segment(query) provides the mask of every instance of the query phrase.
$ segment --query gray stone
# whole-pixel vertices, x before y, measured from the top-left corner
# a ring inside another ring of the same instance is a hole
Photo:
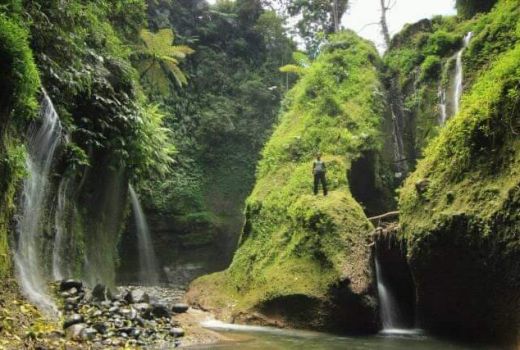
[[[78,314],[74,314],[67,318],[66,318],[63,324],[63,328],[65,329],[76,324],[83,323],[84,323],[84,319],[82,315]]]
[[[178,327],[173,327],[170,331],[170,335],[174,337],[183,337],[185,335],[185,331],[182,328]]]
[[[184,313],[188,311],[189,307],[189,305],[182,303],[177,303],[172,306],[172,311],[175,313]]]
[[[79,341],[83,340],[82,337],[82,331],[88,327],[86,324],[82,323],[78,323],[71,326],[67,328],[65,332],[67,338],[72,340]]]
[[[149,303],[150,299],[149,295],[145,292],[140,290],[131,290],[126,293],[123,298],[126,301],[130,304],[139,303]]]
[[[87,341],[92,341],[98,333],[96,329],[90,327],[83,329],[81,332],[81,336],[82,340]]]
[[[99,302],[105,301],[109,301],[112,299],[112,295],[110,291],[106,286],[101,284],[97,284],[92,291],[92,300],[95,301],[101,301]]]
[[[154,317],[159,318],[163,318],[170,317],[171,313],[169,309],[166,305],[162,304],[153,304],[152,307],[151,313],[153,316]]]
[[[76,288],[76,290],[81,291],[83,288],[83,284],[81,281],[70,279],[66,280],[64,280],[60,282],[60,285],[59,290],[63,292],[64,291],[68,291],[73,288]]]

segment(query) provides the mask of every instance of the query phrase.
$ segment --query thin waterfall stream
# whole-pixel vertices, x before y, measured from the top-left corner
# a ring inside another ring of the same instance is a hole
[[[388,289],[383,279],[382,269],[377,254],[375,260],[375,266],[377,282],[377,288],[379,297],[380,305],[380,315],[383,328],[383,331],[389,331],[393,330],[400,329],[399,322],[399,311],[396,300]]]
[[[129,189],[136,227],[137,233],[137,238],[139,261],[139,283],[146,285],[157,285],[159,282],[159,270],[156,255],[154,250],[150,233],[146,218],[138,197],[135,191],[131,185],[129,185]]]
[[[23,184],[22,201],[17,230],[18,235],[14,259],[21,287],[26,296],[45,311],[52,312],[56,309],[54,304],[47,292],[47,277],[45,273],[45,265],[43,227],[44,210],[49,192],[49,176],[55,152],[59,144],[62,130],[58,115],[49,96],[44,92],[40,114],[41,121],[39,125],[33,124],[30,128],[28,136],[28,156],[26,160],[26,166],[28,175]]]
[[[455,83],[454,92],[454,114],[458,114],[460,107],[460,102],[463,90],[463,67],[462,56],[464,51],[468,46],[473,34],[474,33],[470,32],[466,34],[463,40],[463,46],[461,50],[457,53],[456,62],[456,69],[455,78],[454,85]]]
[[[473,32],[469,32],[464,36],[462,48],[455,54],[455,68],[453,72],[453,78],[449,81],[452,81],[449,91],[452,93],[448,97],[446,90],[441,86],[438,93],[439,101],[440,116],[439,121],[442,126],[451,116],[455,115],[459,112],[461,99],[464,87],[464,74],[462,57],[470,42],[473,35]],[[451,109],[447,108],[451,106]]]

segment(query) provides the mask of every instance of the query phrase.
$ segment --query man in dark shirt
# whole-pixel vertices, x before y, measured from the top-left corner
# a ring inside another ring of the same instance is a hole
[[[312,171],[314,176],[314,194],[317,195],[318,193],[318,189],[320,181],[321,182],[324,196],[327,196],[327,190],[326,175],[325,177],[326,172],[326,168],[325,164],[321,159],[321,155],[322,154],[318,153],[316,159],[313,163],[313,167]]]

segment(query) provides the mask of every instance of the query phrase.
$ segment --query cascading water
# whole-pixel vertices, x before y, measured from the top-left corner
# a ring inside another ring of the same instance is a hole
[[[463,46],[461,50],[457,53],[456,62],[456,67],[454,93],[454,114],[458,114],[460,107],[460,102],[463,90],[463,67],[462,56],[464,51],[467,47],[471,39],[473,33],[469,31],[463,40]]]
[[[381,268],[379,260],[376,253],[375,259],[375,263],[377,283],[377,288],[379,297],[380,307],[380,314],[383,327],[383,331],[388,331],[395,330],[400,328],[399,323],[399,311],[396,300],[386,286],[384,282]]]
[[[132,186],[129,184],[129,189],[136,227],[138,240],[139,266],[139,277],[140,283],[147,285],[154,285],[159,284],[158,265],[149,230],[145,215],[143,211],[137,195]]]
[[[68,201],[69,187],[70,180],[64,176],[61,181],[58,189],[57,206],[55,210],[55,234],[53,250],[52,273],[55,280],[61,280],[67,277],[69,277],[70,271],[65,271],[65,265],[64,260],[67,253],[66,228],[67,205]]]
[[[18,234],[14,258],[20,284],[23,291],[29,299],[44,310],[52,313],[55,309],[55,305],[47,294],[44,257],[43,217],[49,190],[49,175],[55,151],[60,142],[61,128],[60,122],[51,100],[45,91],[40,113],[41,125],[31,125],[28,136],[28,156],[26,160],[28,175],[24,182],[22,195],[21,212],[19,217],[17,230]]]
[[[440,119],[441,125],[450,117],[458,113],[460,109],[460,103],[463,91],[463,63],[462,59],[464,51],[468,46],[471,40],[473,33],[469,31],[464,38],[462,47],[455,55],[455,66],[453,78],[451,80],[452,84],[449,90],[451,95],[450,97],[451,101],[447,101],[446,91],[441,87],[439,91],[439,106],[441,114]],[[449,103],[451,106],[450,112],[448,112],[448,107]]]
[[[445,123],[448,117],[447,109],[446,94],[445,90],[440,87],[439,86],[439,91],[438,95],[439,99],[439,103],[440,113],[441,111],[440,119],[439,121],[441,125]]]

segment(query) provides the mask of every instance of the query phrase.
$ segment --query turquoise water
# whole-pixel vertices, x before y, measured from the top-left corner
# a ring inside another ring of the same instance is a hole
[[[413,330],[362,337],[345,337],[313,332],[275,329],[271,328],[228,325],[214,321],[205,326],[233,339],[239,339],[235,342],[212,345],[192,347],[191,349],[210,349],[225,350],[229,349],[260,350],[358,350],[399,350],[403,349],[418,350],[446,350],[493,349],[488,347],[469,346],[432,338],[419,331]]]

